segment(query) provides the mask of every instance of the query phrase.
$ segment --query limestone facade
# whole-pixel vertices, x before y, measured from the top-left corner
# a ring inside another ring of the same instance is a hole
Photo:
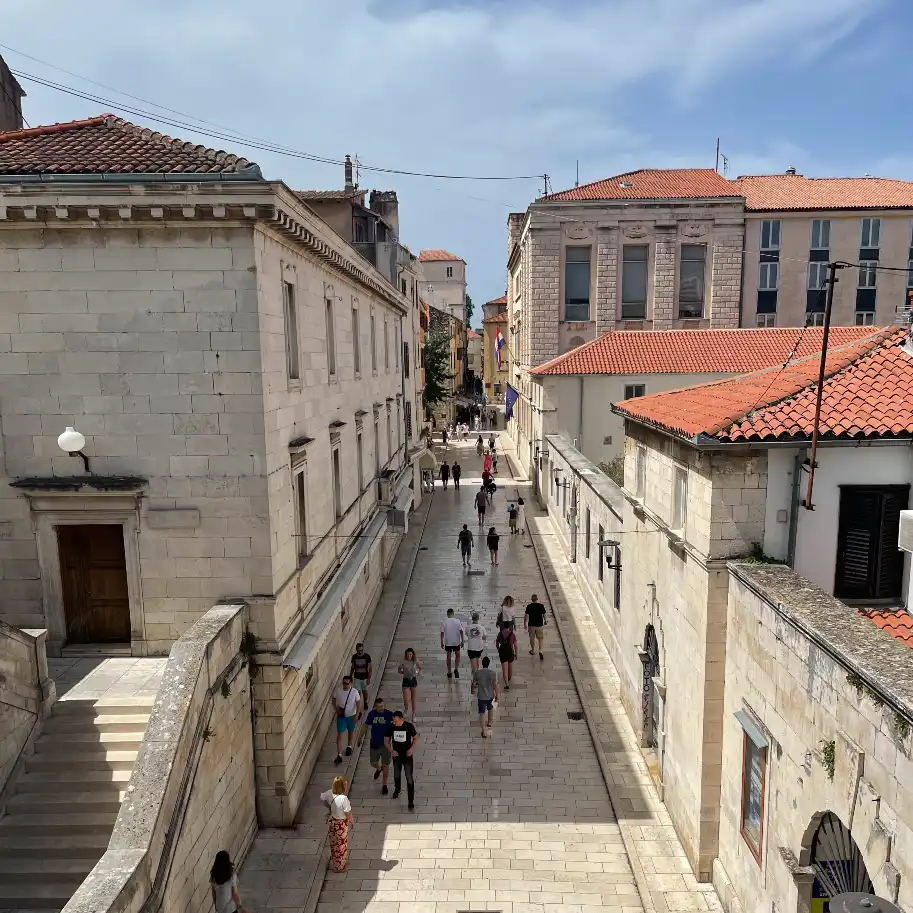
[[[135,655],[162,653],[220,598],[248,600],[264,674],[253,686],[258,718],[258,781],[261,815],[269,823],[288,823],[306,782],[312,737],[303,703],[314,701],[322,708],[361,620],[369,615],[402,531],[384,522],[391,506],[404,511],[421,496],[412,464],[419,452],[421,406],[415,370],[405,379],[405,340],[414,365],[419,307],[363,260],[282,185],[259,181],[231,184],[19,188],[5,197],[0,224],[0,329],[4,474],[0,494],[1,618],[22,627],[48,627],[49,652],[59,651],[69,633],[56,531],[68,525],[112,524],[124,530],[130,644]],[[88,485],[80,462],[60,451],[56,437],[70,424],[82,432],[93,477],[127,477],[126,488],[112,493],[103,482]],[[360,584],[350,602],[325,617],[327,590],[356,563]],[[316,617],[327,622],[307,668],[282,668]],[[56,490],[47,479],[78,476],[69,491]],[[357,548],[369,532],[376,537],[369,554]]]

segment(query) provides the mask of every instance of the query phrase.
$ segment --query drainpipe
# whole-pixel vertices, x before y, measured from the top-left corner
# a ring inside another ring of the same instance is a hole
[[[797,537],[798,515],[798,509],[800,505],[800,484],[802,468],[807,457],[807,448],[797,452],[794,458],[791,489],[787,557],[787,565],[793,569],[795,565],[795,560]]]
[[[584,383],[585,377],[582,375],[578,377],[579,383],[578,417],[578,436],[580,441],[582,441],[583,433],[584,398]]]

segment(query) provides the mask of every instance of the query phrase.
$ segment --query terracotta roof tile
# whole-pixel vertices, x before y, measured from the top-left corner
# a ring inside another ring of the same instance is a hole
[[[349,191],[342,189],[331,189],[329,190],[298,190],[294,191],[295,195],[304,202],[321,201],[342,201],[352,199],[363,201],[366,191],[362,190]]]
[[[507,304],[507,296],[503,295],[500,297],[486,302],[487,305],[492,305]]]
[[[859,613],[873,622],[876,626],[885,631],[908,647],[913,648],[913,617],[904,609],[875,609],[867,610],[859,609]]]
[[[530,373],[541,375],[682,373],[745,373],[783,363],[800,339],[796,358],[820,352],[823,329],[819,327],[791,328],[640,331],[609,332],[535,369]],[[831,329],[830,345],[839,345],[872,335],[872,327],[836,327]]]
[[[739,198],[742,192],[730,181],[711,169],[642,169],[621,174],[542,197],[538,202],[588,200],[699,198],[703,197],[726,198]]]
[[[913,208],[913,182],[887,178],[867,177],[843,178],[808,178],[799,174],[776,174],[772,175],[742,176],[732,182],[738,193],[746,198],[746,210],[757,211],[842,209],[866,209]]]
[[[723,442],[754,442],[810,439],[813,428],[819,360],[815,354],[790,364],[729,379],[624,401],[612,407],[617,413],[687,438],[700,436]],[[907,350],[907,333],[905,329],[892,328],[875,331],[866,338],[829,349],[820,425],[822,439],[854,439],[878,437],[913,436],[913,356]]]
[[[419,260],[423,262],[438,262],[445,261],[464,262],[461,258],[443,249],[429,249],[420,251],[419,256]]]
[[[486,324],[489,323],[507,323],[507,313],[501,313],[484,318],[482,322]]]
[[[209,173],[250,171],[252,179],[260,179],[259,168],[247,160],[228,153],[172,138],[166,135],[128,122],[110,114],[84,120],[0,133],[0,175],[41,174],[166,173]]]

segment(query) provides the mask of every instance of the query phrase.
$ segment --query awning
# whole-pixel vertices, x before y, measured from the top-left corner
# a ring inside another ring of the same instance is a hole
[[[378,537],[382,535],[387,525],[386,512],[381,512],[369,525],[357,544],[346,557],[343,565],[318,601],[311,619],[293,643],[282,663],[284,668],[305,669],[311,665],[341,608],[342,603],[355,583]]]
[[[768,746],[769,742],[766,736],[757,725],[748,713],[742,709],[733,714],[742,728],[755,745],[759,748],[764,748]]]
[[[426,469],[434,471],[438,470],[438,462],[434,454],[429,450],[424,453],[420,459],[419,464],[420,468],[424,470]]]
[[[393,506],[393,509],[401,511],[407,510],[412,502],[414,497],[414,493],[412,489],[406,486],[399,494]]]

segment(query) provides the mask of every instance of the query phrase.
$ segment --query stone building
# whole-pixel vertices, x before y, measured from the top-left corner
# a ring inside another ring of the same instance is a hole
[[[464,260],[445,250],[439,249],[426,249],[418,252],[423,275],[423,293],[430,306],[447,313],[466,324],[466,264]]]
[[[420,309],[280,182],[266,182],[256,166],[235,156],[184,143],[107,115],[0,137],[0,380],[4,479],[0,488],[0,615],[12,625],[48,629],[49,652],[88,642],[139,654],[162,653],[217,600],[247,601],[262,673],[254,683],[259,810],[263,823],[288,824],[297,808],[326,723],[327,697],[352,642],[369,619],[414,501],[420,497],[412,461],[421,451],[407,366],[397,340],[410,339]],[[81,459],[63,453],[57,439],[68,425],[85,438]]]
[[[909,629],[910,560],[898,548],[913,472],[913,359],[906,331],[895,328],[833,346],[828,355],[814,482],[806,464],[814,416],[820,355],[756,373],[624,401],[612,408],[626,421],[624,486],[616,486],[561,435],[548,436],[538,455],[537,487],[619,674],[621,700],[640,740],[648,767],[698,878],[714,883],[729,910],[809,910],[810,897],[827,898],[846,862],[867,889],[910,905],[913,867],[910,837],[913,818],[909,781],[912,655],[903,641]]]
[[[483,340],[482,344],[483,390],[490,402],[503,402],[506,391],[506,386],[510,379],[511,349],[508,331],[507,301],[506,295],[483,304]],[[505,342],[500,348],[500,367],[495,348],[499,329]]]
[[[26,94],[4,60],[0,56],[0,131],[12,131],[23,128],[22,99]]]

